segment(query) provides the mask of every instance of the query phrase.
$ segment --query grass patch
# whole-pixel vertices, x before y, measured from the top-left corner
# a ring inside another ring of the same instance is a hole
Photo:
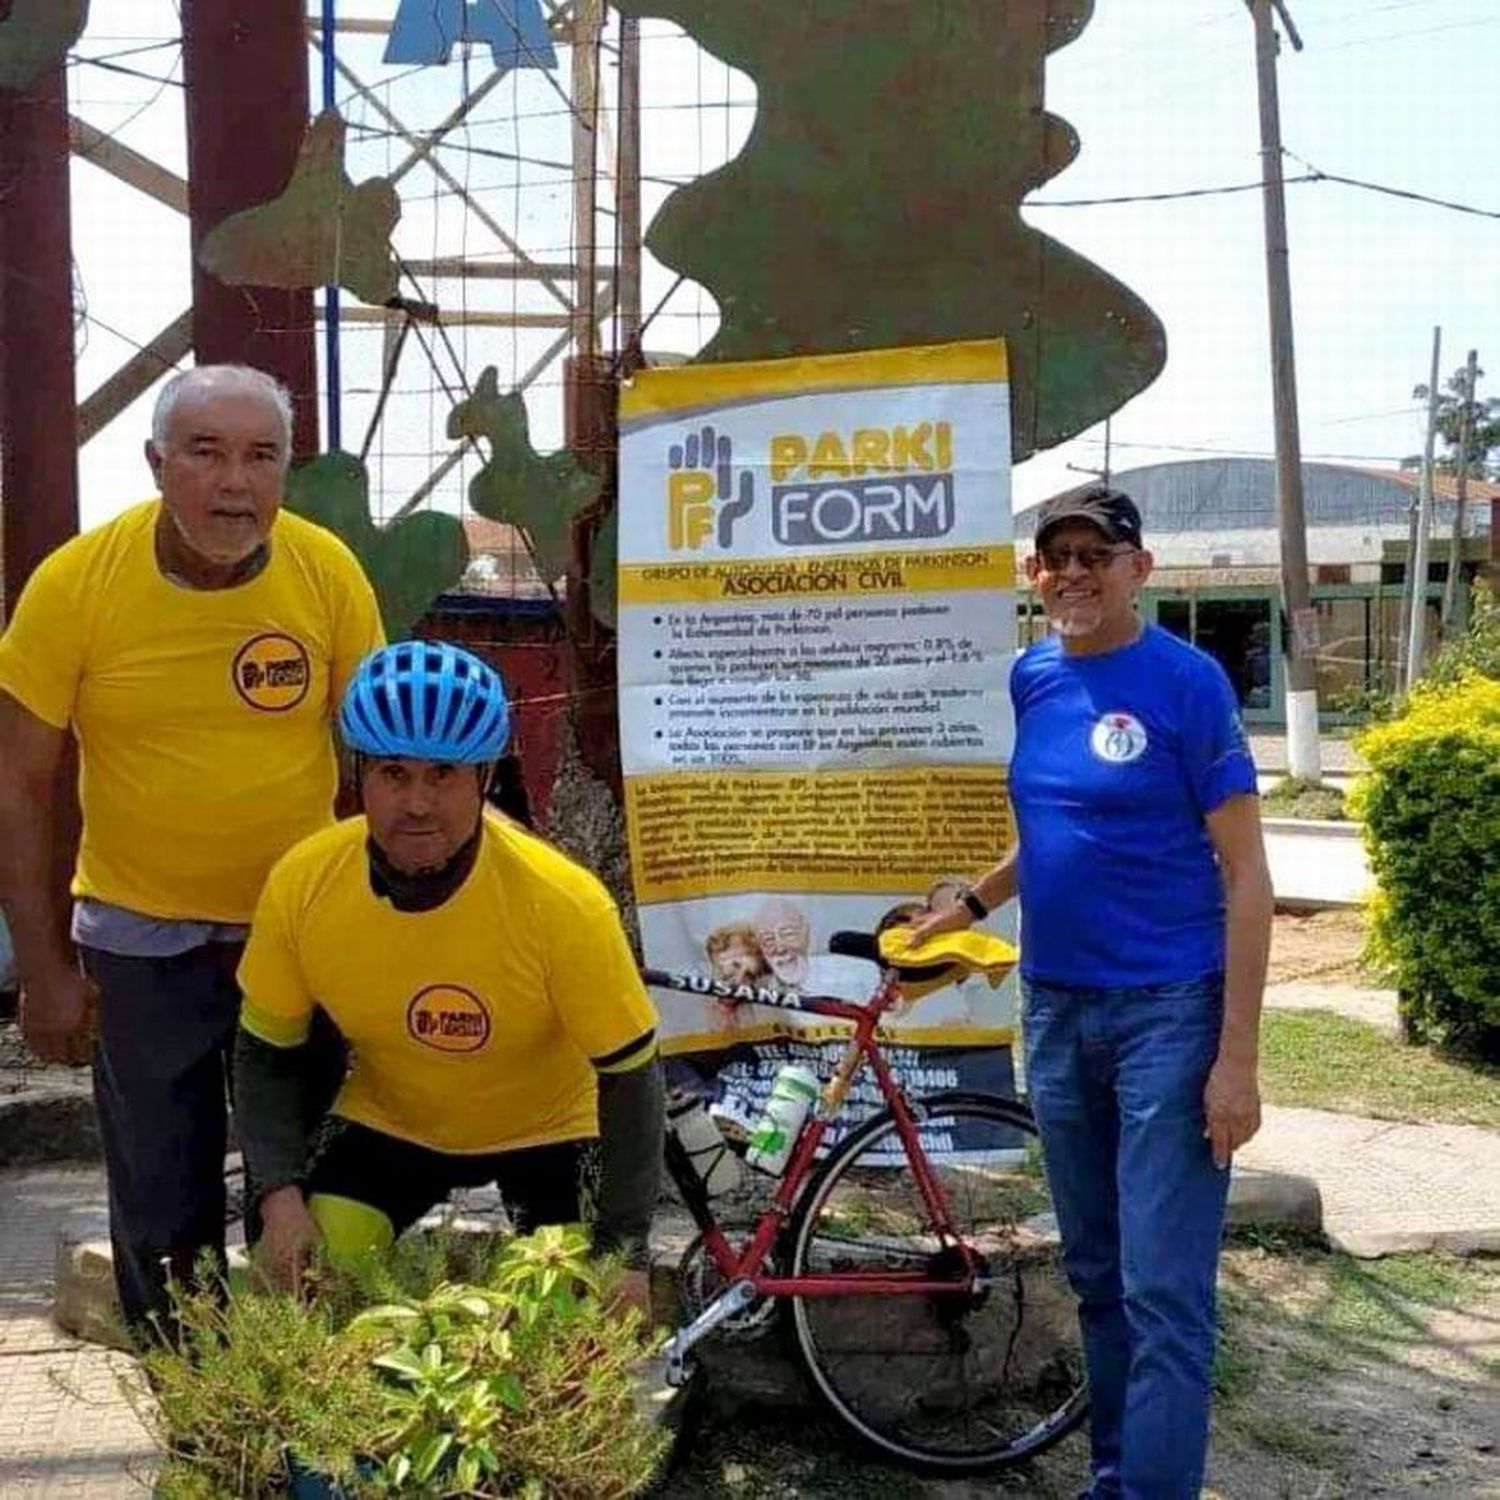
[[[1312,1319],[1315,1327],[1334,1336],[1375,1343],[1402,1344],[1427,1338],[1426,1312],[1459,1307],[1484,1285],[1484,1274],[1469,1263],[1456,1258],[1437,1255],[1394,1256],[1374,1261],[1360,1261],[1341,1254],[1329,1257],[1327,1298]]]
[[[1471,1125],[1500,1130],[1500,1067],[1459,1059],[1430,1047],[1412,1045],[1367,1024],[1327,1011],[1267,1010],[1261,1022],[1261,1088],[1266,1101],[1274,1104],[1312,1107],[1388,1120]]]
[[[1339,1469],[1347,1454],[1347,1444],[1338,1437],[1310,1426],[1304,1414],[1249,1411],[1242,1415],[1237,1424],[1241,1433],[1266,1451],[1320,1469]]]
[[[1255,1310],[1252,1298],[1242,1289],[1232,1284],[1220,1284],[1218,1296],[1219,1335],[1213,1374],[1213,1390],[1215,1402],[1232,1407],[1253,1392],[1262,1378],[1264,1361],[1255,1334]]]
[[[1284,778],[1261,796],[1263,811],[1279,817],[1325,821],[1347,821],[1344,791],[1336,786],[1289,776]]]

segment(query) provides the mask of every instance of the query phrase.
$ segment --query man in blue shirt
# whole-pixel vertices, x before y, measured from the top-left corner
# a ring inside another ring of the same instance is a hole
[[[1053,633],[1019,658],[1010,681],[1018,734],[1009,782],[1020,841],[951,907],[918,926],[918,937],[962,927],[1019,893],[1028,1080],[1071,1284],[1078,1295],[1092,1400],[1092,1500],[1197,1500],[1205,1464],[1215,1335],[1215,1283],[1232,1153],[1259,1128],[1258,1027],[1272,911],[1253,766],[1230,683],[1214,659],[1139,618],[1134,604],[1152,567],[1134,502],[1106,486],[1090,485],[1043,505],[1027,570],[1047,612]]]

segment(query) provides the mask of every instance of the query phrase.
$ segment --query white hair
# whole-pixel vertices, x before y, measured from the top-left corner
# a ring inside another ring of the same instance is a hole
[[[172,376],[163,387],[155,405],[152,421],[152,441],[159,449],[168,442],[172,417],[178,404],[184,397],[204,393],[249,394],[263,397],[274,409],[280,422],[286,455],[291,453],[293,426],[293,410],[290,392],[272,376],[261,370],[242,364],[210,364],[196,367]]]

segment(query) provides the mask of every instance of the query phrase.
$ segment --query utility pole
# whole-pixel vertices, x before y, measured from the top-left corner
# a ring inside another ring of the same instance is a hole
[[[1288,627],[1284,638],[1288,763],[1291,776],[1315,782],[1321,779],[1321,766],[1315,659],[1319,644],[1317,618],[1310,601],[1285,202],[1276,67],[1279,44],[1274,25],[1273,4],[1295,49],[1301,50],[1301,41],[1283,0],[1247,0],[1255,26],[1276,458],[1276,499],[1280,540],[1283,607]]]
[[[1429,387],[1429,408],[1421,476],[1414,548],[1407,558],[1408,590],[1410,606],[1404,689],[1408,694],[1421,676],[1424,665],[1429,541],[1433,499],[1433,478],[1439,395],[1439,375],[1441,352],[1441,328],[1435,326]]]
[[[1455,510],[1441,614],[1441,636],[1446,641],[1452,636],[1463,557],[1469,465],[1468,447],[1478,375],[1476,350],[1470,349],[1468,356],[1458,430],[1455,490]]]

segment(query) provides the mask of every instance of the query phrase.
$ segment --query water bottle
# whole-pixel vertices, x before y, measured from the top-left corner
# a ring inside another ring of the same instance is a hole
[[[689,1157],[710,1198],[717,1197],[731,1190],[740,1183],[742,1172],[739,1162],[698,1096],[684,1091],[673,1090],[668,1096],[666,1110],[668,1126]]]
[[[821,1087],[817,1076],[805,1066],[790,1063],[779,1070],[762,1116],[751,1136],[745,1159],[750,1165],[770,1175],[779,1175],[788,1163],[795,1142],[809,1113],[820,1096]]]

